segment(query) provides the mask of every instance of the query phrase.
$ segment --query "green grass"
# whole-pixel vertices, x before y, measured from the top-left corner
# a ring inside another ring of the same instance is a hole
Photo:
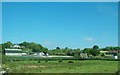
[[[68,63],[69,60],[63,60],[63,62],[55,61],[47,61],[49,62],[41,61],[39,64],[38,61],[29,61],[25,60],[27,61],[21,61],[5,62],[7,63],[3,64],[3,68],[8,68],[6,67],[10,68],[9,72],[14,73],[115,73],[118,69],[118,61],[114,61],[98,60],[73,60],[74,63]]]

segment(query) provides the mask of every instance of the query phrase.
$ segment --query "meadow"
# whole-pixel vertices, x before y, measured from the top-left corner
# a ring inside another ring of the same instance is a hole
[[[3,65],[3,69],[8,68],[9,68],[9,71],[7,72],[12,73],[116,73],[114,72],[118,71],[118,61],[114,61],[102,60],[67,60],[57,61],[59,60],[52,61],[48,60],[50,61],[45,61],[41,60],[43,61],[26,60],[24,61],[19,61],[7,62],[4,64]],[[73,61],[73,63],[68,63],[69,61]]]

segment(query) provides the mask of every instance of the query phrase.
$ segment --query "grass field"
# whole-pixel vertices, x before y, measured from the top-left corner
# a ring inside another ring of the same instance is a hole
[[[3,64],[3,68],[10,68],[9,72],[12,73],[115,73],[118,69],[118,61],[114,61],[100,60],[73,60],[73,63],[68,63],[69,60],[64,60],[63,62],[55,61],[47,61],[49,62],[41,61],[39,64],[38,61],[21,61],[5,62],[7,63]]]

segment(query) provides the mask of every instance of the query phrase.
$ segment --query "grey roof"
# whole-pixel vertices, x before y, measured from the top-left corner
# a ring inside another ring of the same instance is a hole
[[[7,51],[23,51],[20,49],[4,49]]]

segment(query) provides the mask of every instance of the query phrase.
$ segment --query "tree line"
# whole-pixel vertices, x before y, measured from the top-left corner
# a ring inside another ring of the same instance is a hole
[[[23,48],[21,48],[23,52],[31,53],[38,52],[44,52],[45,54],[48,53],[50,55],[65,55],[79,57],[80,55],[80,53],[87,53],[87,55],[90,55],[95,56],[99,55],[101,50],[104,51],[116,51],[120,50],[120,47],[119,46],[115,47],[111,46],[108,46],[104,48],[99,48],[99,46],[97,45],[95,45],[91,48],[85,48],[82,50],[79,49],[81,48],[73,49],[67,47],[63,48],[58,47],[54,48],[56,49],[48,50],[48,48],[44,47],[40,44],[38,44],[34,42],[25,42],[27,41],[17,44],[18,45],[22,47]],[[6,48],[11,48],[11,46],[16,45],[9,41],[7,42],[6,42],[2,44],[0,44],[0,48],[3,52],[5,49]]]

